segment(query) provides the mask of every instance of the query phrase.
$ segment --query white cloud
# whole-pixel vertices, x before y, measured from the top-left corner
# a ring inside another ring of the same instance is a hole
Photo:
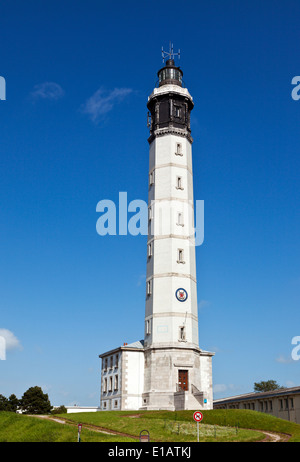
[[[294,360],[290,357],[285,357],[285,356],[281,354],[282,355],[280,355],[276,358],[276,362],[283,364],[286,364],[294,362],[292,361]]]
[[[10,330],[2,328],[0,328],[0,337],[2,337],[5,339],[5,343],[6,351],[15,350],[22,350],[23,348],[20,342],[16,336]]]
[[[210,302],[206,300],[202,300],[198,302],[198,309],[201,310],[210,306]]]
[[[127,88],[116,88],[109,92],[105,92],[104,88],[100,88],[90,97],[82,107],[82,112],[88,114],[93,122],[97,122],[100,118],[109,112],[113,109],[114,105],[120,102],[134,90]]]
[[[31,97],[34,99],[40,99],[57,100],[64,96],[64,91],[60,85],[54,82],[45,82],[40,84],[36,85],[31,93]]]

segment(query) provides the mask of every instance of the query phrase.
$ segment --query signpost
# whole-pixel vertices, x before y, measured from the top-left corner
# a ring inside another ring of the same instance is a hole
[[[203,414],[199,411],[195,411],[197,412],[194,412],[193,417],[194,421],[197,422],[197,442],[199,442],[199,422],[201,422],[203,418]]]
[[[78,425],[78,442],[81,442],[81,437],[80,439],[81,433],[82,425],[80,422]]]

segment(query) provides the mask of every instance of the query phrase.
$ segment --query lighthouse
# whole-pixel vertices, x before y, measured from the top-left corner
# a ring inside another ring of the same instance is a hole
[[[193,99],[183,82],[183,73],[180,67],[175,65],[175,55],[171,46],[169,53],[163,52],[163,57],[167,57],[165,64],[158,72],[158,84],[147,99],[149,129],[148,222],[146,288],[144,339],[102,354],[102,372],[101,409],[141,409],[150,410],[213,409],[212,381],[212,358],[214,354],[200,348],[198,334],[197,282],[196,271],[192,152],[192,141],[190,119],[194,104]]]
[[[180,408],[187,409],[208,408],[212,407],[212,353],[200,349],[198,335],[197,285],[196,275],[192,154],[192,146],[193,140],[191,135],[190,118],[194,103],[188,89],[183,86],[183,71],[175,65],[174,56],[171,48],[165,66],[158,71],[158,85],[149,96],[147,105],[150,117],[149,158],[149,191],[148,195],[149,221],[147,264],[144,353],[145,359],[143,405],[145,409],[176,409]]]

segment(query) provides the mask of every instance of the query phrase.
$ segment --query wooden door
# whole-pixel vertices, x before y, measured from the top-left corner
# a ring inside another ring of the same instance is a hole
[[[178,373],[178,383],[180,388],[185,391],[188,391],[188,371],[186,370],[179,370]]]

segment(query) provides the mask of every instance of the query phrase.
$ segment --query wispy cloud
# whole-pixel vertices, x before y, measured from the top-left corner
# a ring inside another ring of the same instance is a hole
[[[228,392],[232,392],[233,393],[240,389],[240,388],[233,384],[216,384],[213,386],[213,390],[215,394]]]
[[[100,88],[88,99],[82,107],[82,112],[89,115],[92,121],[96,123],[102,117],[112,110],[114,106],[124,100],[133,90],[129,88],[116,88],[111,91],[106,91],[102,88]]]
[[[202,300],[198,302],[198,309],[199,311],[204,309],[205,308],[209,307],[211,303],[209,301],[205,300]]]
[[[33,100],[42,99],[53,100],[57,100],[63,97],[65,92],[64,91],[60,85],[54,82],[45,82],[40,84],[36,85],[31,93],[31,97]]]
[[[285,356],[281,354],[276,358],[276,362],[283,364],[288,364],[293,362],[293,359],[290,357],[285,357]]]
[[[6,351],[15,350],[22,350],[23,348],[19,340],[14,334],[13,332],[9,330],[4,328],[0,328],[0,337],[3,337],[5,340],[5,345]]]

